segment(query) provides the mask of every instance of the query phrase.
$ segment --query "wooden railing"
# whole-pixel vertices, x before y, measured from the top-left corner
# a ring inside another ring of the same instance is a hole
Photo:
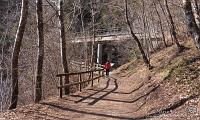
[[[61,99],[63,95],[63,88],[69,88],[70,86],[79,85],[79,90],[81,93],[82,89],[82,84],[86,83],[87,81],[88,83],[91,82],[91,86],[95,85],[94,84],[94,80],[98,79],[98,83],[100,79],[100,78],[104,76],[104,70],[102,69],[95,69],[97,70],[93,70],[81,72],[71,73],[57,74],[56,77],[58,77],[60,82],[59,86],[58,86],[60,97]],[[67,84],[63,84],[63,77],[69,77],[70,79],[70,76],[79,76],[79,82],[75,82]],[[89,80],[83,80],[83,74],[90,74],[90,76],[91,76]],[[96,77],[94,77],[95,72],[98,76]]]

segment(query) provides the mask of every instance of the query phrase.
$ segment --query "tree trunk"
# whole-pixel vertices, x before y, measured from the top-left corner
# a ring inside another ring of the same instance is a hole
[[[159,19],[159,24],[162,35],[163,41],[166,48],[167,46],[167,45],[164,32],[163,28],[162,23],[161,17],[159,13],[156,5],[154,1],[153,2],[154,6]]]
[[[64,20],[63,7],[63,0],[59,0],[59,5],[60,9],[59,16],[60,25],[61,29],[60,28],[60,33],[61,39],[60,37],[61,49],[61,56],[63,68],[64,73],[69,73],[68,66],[67,58],[66,53],[66,45],[65,30]],[[69,76],[66,76],[65,79],[65,84],[69,84]],[[65,93],[66,95],[69,94],[70,90],[69,92],[69,87],[65,88]]]
[[[7,80],[8,74],[8,70],[7,70],[8,68],[6,62],[7,62],[6,59],[6,54],[8,47],[8,45],[6,43],[7,32],[6,30],[6,34],[4,38],[2,38],[3,42],[2,45],[0,45],[1,48],[2,46],[1,51],[0,70],[1,71],[0,76],[0,98],[1,96],[0,100],[1,98],[0,103],[0,112],[3,111],[4,102],[5,102],[4,96],[5,92],[4,84]]]
[[[84,57],[85,61],[85,68],[88,70],[89,69],[88,64],[88,43],[85,29],[84,18],[84,14],[83,16],[84,11],[82,10],[84,6],[83,6],[81,2],[83,1],[79,0],[79,5],[81,6],[80,9],[80,13],[81,17],[80,15],[81,19],[82,30],[84,37],[84,44],[85,50],[84,51],[85,59]]]
[[[171,13],[169,9],[168,2],[167,0],[163,0],[165,1],[166,10],[167,10],[168,17],[170,21],[170,28],[171,26],[170,31],[175,41],[175,43],[177,47],[179,52],[180,52],[182,48],[178,40],[176,31],[175,26]]]
[[[128,9],[127,0],[124,0],[125,6],[125,15],[127,23],[128,26],[130,31],[133,38],[136,42],[142,55],[143,60],[146,65],[149,69],[152,69],[152,65],[151,67],[150,62],[145,53],[139,40],[133,31],[131,24],[129,20],[128,13]]]
[[[170,31],[170,23],[164,9],[160,1],[161,0],[158,0],[158,4],[159,4],[163,14],[164,14],[165,18],[166,18],[167,24],[169,31]],[[174,41],[173,40],[173,36],[171,32],[170,32],[170,36],[172,41],[172,45]]]
[[[153,17],[152,13],[149,13],[152,21],[152,26],[155,26],[150,28],[154,29],[153,30],[154,36],[155,37],[157,46],[155,48],[156,50],[160,49],[159,42],[158,44],[159,40],[159,39],[157,35],[157,31],[156,30],[158,29],[155,28],[156,24],[155,23],[155,19]]]
[[[151,50],[151,52],[155,52],[155,50],[152,40],[153,36],[152,38],[152,34],[150,29],[151,29],[150,23],[151,25],[150,20],[146,20],[148,21],[147,24],[148,36],[148,40]],[[149,12],[149,14],[150,14],[150,13]]]
[[[94,3],[93,0],[90,1],[92,5],[91,5],[92,19],[92,27],[93,31],[92,29],[93,35],[93,37],[91,49],[91,69],[93,66],[94,60],[93,62],[94,55],[94,51],[95,37],[95,18],[94,5],[95,1]]]
[[[195,16],[196,21],[199,28],[200,28],[200,5],[199,1],[195,0],[194,1],[194,10],[196,15]]]
[[[36,71],[37,71],[36,75],[36,79],[35,96],[35,100],[34,100],[37,104],[42,98],[42,81],[43,69],[42,71],[43,67],[44,51],[44,39],[43,22],[43,11],[42,0],[37,0],[36,3],[37,9],[36,7],[37,11],[37,26],[38,42],[38,49],[37,66]]]
[[[149,47],[147,39],[147,19],[146,21],[147,17],[146,19],[145,8],[145,2],[146,1],[142,0],[142,7],[143,5],[142,10],[142,16],[143,24],[143,28],[144,38],[142,35],[143,41],[143,47],[146,53],[147,59],[149,55],[148,48],[149,50]]]
[[[14,48],[12,56],[12,74],[11,72],[12,76],[12,90],[11,99],[11,103],[9,107],[9,109],[15,109],[17,105],[18,97],[18,60],[21,46],[24,33],[27,21],[28,13],[28,0],[22,0],[22,2],[21,15],[19,24],[18,29],[16,35],[15,41]]]
[[[186,19],[188,30],[192,37],[195,43],[197,49],[200,50],[200,29],[198,27],[196,21],[195,23],[195,18],[192,10],[191,1],[189,0],[183,0],[183,6],[186,18]]]

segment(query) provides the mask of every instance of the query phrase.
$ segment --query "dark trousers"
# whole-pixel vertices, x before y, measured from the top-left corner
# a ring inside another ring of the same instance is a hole
[[[107,69],[106,70],[106,76],[109,76],[109,71],[111,70]]]

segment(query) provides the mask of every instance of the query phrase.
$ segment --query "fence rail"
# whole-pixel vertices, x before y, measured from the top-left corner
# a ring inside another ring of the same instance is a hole
[[[74,85],[79,85],[79,91],[82,91],[82,84],[89,82],[91,82],[91,86],[95,85],[94,84],[94,80],[98,79],[98,83],[100,80],[100,78],[104,76],[104,69],[95,69],[97,70],[92,70],[80,72],[69,73],[57,74],[56,77],[58,77],[60,82],[58,87],[59,91],[59,95],[61,99],[63,95],[63,88],[67,88]],[[62,84],[64,83],[63,81],[63,77],[67,77],[69,78],[71,76],[78,76],[79,78],[79,82],[75,82],[67,84]],[[90,74],[89,80],[83,80],[83,74]],[[98,76],[96,77],[94,77],[95,72]]]

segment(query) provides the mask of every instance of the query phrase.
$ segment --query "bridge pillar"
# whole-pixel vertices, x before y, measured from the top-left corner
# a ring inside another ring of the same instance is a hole
[[[97,64],[102,64],[102,44],[98,44],[97,55]]]

